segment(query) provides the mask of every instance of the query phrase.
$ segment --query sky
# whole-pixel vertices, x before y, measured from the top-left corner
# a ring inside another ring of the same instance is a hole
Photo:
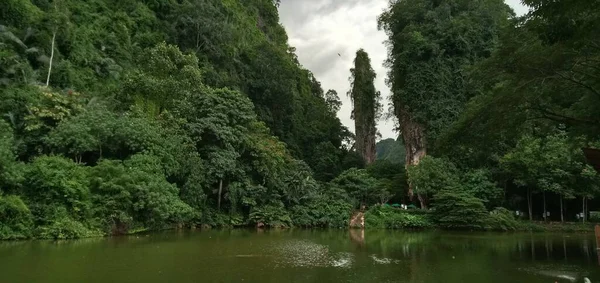
[[[358,49],[363,48],[370,55],[372,67],[377,74],[375,86],[381,93],[385,113],[389,107],[389,98],[390,91],[385,82],[388,70],[382,65],[387,57],[387,49],[383,42],[388,38],[384,32],[377,29],[377,18],[387,7],[390,0],[282,0],[279,10],[281,21],[287,32],[290,45],[296,47],[296,52],[302,65],[313,73],[321,83],[324,90],[335,89],[343,103],[338,115],[343,124],[354,132],[354,121],[350,118],[352,105],[347,93],[350,87],[349,78],[355,55]],[[383,139],[390,138],[397,138],[395,119],[380,120],[377,127]],[[527,8],[521,4],[519,0],[504,0],[519,16],[527,12]]]

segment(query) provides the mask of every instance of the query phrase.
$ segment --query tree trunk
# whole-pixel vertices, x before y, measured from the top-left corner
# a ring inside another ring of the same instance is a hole
[[[221,205],[221,199],[223,183],[223,182],[222,178],[219,182],[218,199],[218,211],[220,211]]]
[[[586,213],[587,205],[587,198],[585,197],[583,197],[583,222],[585,223],[587,219],[587,211]]]
[[[399,119],[402,138],[405,146],[406,156],[405,164],[406,168],[414,165],[418,165],[420,161],[426,154],[426,139],[424,126],[413,120],[411,114],[402,106],[396,106],[396,114]],[[418,195],[419,200],[423,209],[427,207],[427,200],[422,196]],[[409,190],[408,194],[412,200],[414,192],[413,191],[413,185],[409,183]]]
[[[529,188],[527,188],[527,194],[528,208],[529,220],[532,221],[532,204],[531,189]]]
[[[545,222],[547,221],[547,217],[546,202],[546,193],[544,189],[543,194],[543,217]]]
[[[427,209],[428,207],[427,202],[428,204],[426,196],[422,195],[423,194],[418,194],[418,198],[420,202],[422,210],[423,209]]]
[[[563,197],[564,196],[560,195],[560,212],[561,222],[564,222],[563,204]]]
[[[51,54],[49,62],[49,68],[47,76],[46,85],[47,88],[49,85],[50,77],[52,69],[53,60],[54,54],[54,46],[55,44],[56,28],[53,33],[51,47]]]
[[[586,223],[585,222],[585,217],[584,219],[585,211],[585,197],[582,197],[582,222]]]

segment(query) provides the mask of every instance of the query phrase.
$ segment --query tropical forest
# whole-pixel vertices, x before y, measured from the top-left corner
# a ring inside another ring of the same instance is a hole
[[[522,0],[530,11],[518,17],[503,0],[394,0],[372,23],[387,35],[386,73],[375,73],[370,55],[363,49],[356,50],[353,68],[337,71],[349,74],[347,89],[325,90],[315,75],[301,64],[279,17],[280,0],[2,0],[0,7],[0,239],[67,239],[130,234],[169,229],[243,228],[335,228],[362,227],[368,229],[533,230],[558,228],[593,229],[584,223],[599,221],[600,162],[600,2],[595,0]],[[353,129],[345,126],[337,115],[346,96],[352,104]],[[396,123],[396,138],[380,139],[377,122],[386,119]],[[386,98],[373,80],[385,76],[391,95]]]

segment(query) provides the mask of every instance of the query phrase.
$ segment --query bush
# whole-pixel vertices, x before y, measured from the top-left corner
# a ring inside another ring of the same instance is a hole
[[[66,210],[64,210],[62,217],[54,220],[51,224],[43,226],[36,228],[35,234],[37,238],[52,239],[72,239],[94,237],[98,237],[104,234],[98,230],[90,229],[80,222],[73,219],[67,215]]]
[[[330,182],[331,187],[335,187],[343,190],[352,198],[356,205],[365,204],[371,204],[379,201],[379,194],[380,192],[377,179],[370,176],[365,169],[360,169],[352,168],[341,173],[340,175]]]
[[[600,222],[600,211],[590,211],[589,221],[592,222]]]
[[[434,209],[433,216],[435,221],[443,228],[458,229],[485,229],[485,220],[488,216],[488,214],[482,201],[482,200],[472,196],[468,193],[455,189],[446,189],[442,190],[435,195],[433,205]]]
[[[0,196],[0,240],[8,240],[29,238],[31,235],[31,229],[33,225],[33,218],[29,209],[20,197],[11,195],[7,196]]]
[[[255,225],[262,224],[266,226],[273,227],[292,227],[292,221],[288,213],[285,209],[282,203],[278,202],[279,203],[270,204],[257,207],[253,207],[250,213],[249,218],[249,223]]]
[[[198,215],[193,209],[178,198],[178,188],[167,181],[160,168],[159,163],[154,156],[146,155],[135,155],[130,159],[124,162],[108,160],[104,160],[91,169],[91,189],[95,206],[94,213],[105,230],[120,234],[127,233],[129,228],[146,228],[159,229],[164,228],[171,224],[181,224],[186,223]]]
[[[387,206],[374,206],[365,213],[365,228],[386,229],[419,229],[431,227],[432,223],[428,213],[416,213]]]
[[[229,213],[225,211],[220,211],[220,213],[217,209],[210,207],[205,207],[201,214],[200,212],[196,218],[199,222],[199,224],[206,225],[210,227],[237,227],[247,225],[246,218],[245,220],[244,216],[238,213]]]
[[[520,229],[522,230],[538,232],[594,232],[594,223],[569,222],[562,223],[558,222],[550,222],[546,223],[542,222],[519,221]]]
[[[494,209],[494,210],[490,212],[490,216],[486,220],[486,229],[492,230],[507,231],[512,230],[512,231],[521,229],[523,227],[515,217],[513,213],[505,208],[499,207]]]
[[[352,209],[352,204],[346,200],[321,197],[314,199],[304,205],[296,205],[291,210],[292,219],[295,226],[308,227],[339,228],[344,228],[348,227]]]
[[[454,164],[447,160],[430,156],[426,156],[416,165],[410,166],[407,171],[409,183],[413,185],[415,194],[419,194],[425,196],[432,196],[440,190],[445,188],[449,188],[457,186],[459,182],[459,173]]]
[[[91,205],[87,171],[86,168],[66,158],[57,156],[42,156],[37,158],[31,163],[26,166],[25,179],[23,186],[23,198],[28,205],[34,217],[35,225],[45,225],[52,222],[55,218],[50,212],[60,207],[65,208],[72,217],[77,220],[86,219]]]

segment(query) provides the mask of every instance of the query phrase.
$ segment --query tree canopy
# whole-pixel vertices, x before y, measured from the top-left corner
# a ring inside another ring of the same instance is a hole
[[[351,207],[347,191],[330,192],[328,182],[353,165],[354,151],[347,145],[352,136],[336,116],[341,104],[335,90],[325,92],[313,74],[301,66],[279,21],[276,0],[233,1],[193,0],[177,1],[97,0],[25,1],[15,0],[1,5],[0,37],[0,219],[5,219],[5,213],[14,216],[0,225],[0,238],[73,238],[107,234],[117,234],[184,225],[240,226],[245,225],[342,227],[348,221]],[[335,199],[338,205],[329,208],[321,205]]]

